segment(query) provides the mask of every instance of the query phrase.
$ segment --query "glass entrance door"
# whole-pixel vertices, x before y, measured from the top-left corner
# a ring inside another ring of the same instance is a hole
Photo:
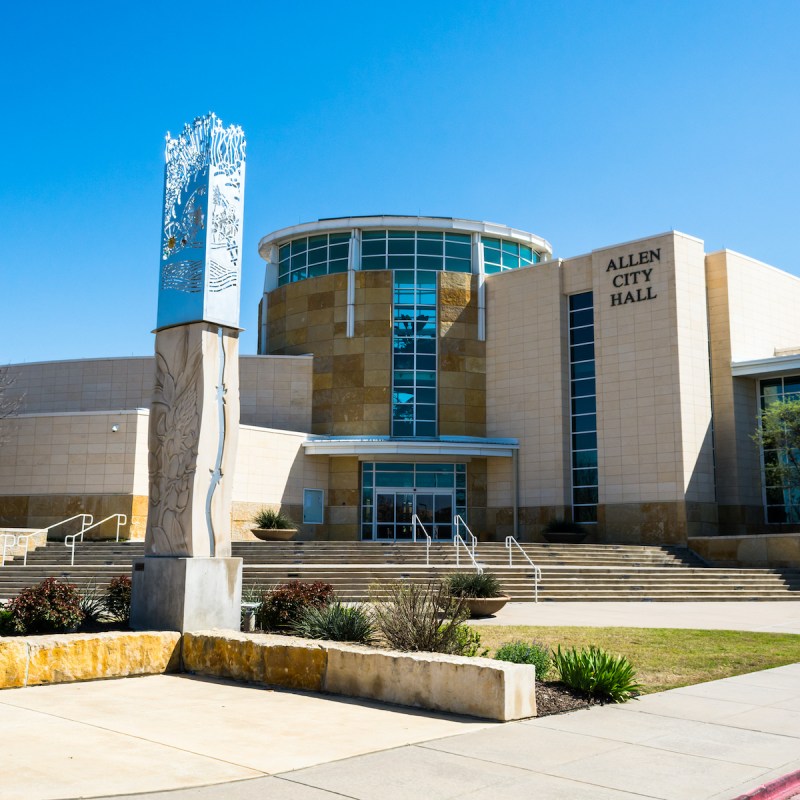
[[[416,507],[416,514],[433,540],[451,540],[453,535],[453,525],[454,505],[452,492],[421,492],[415,495]]]
[[[433,540],[451,540],[453,533],[454,496],[452,491],[421,492],[417,493],[388,490],[376,493],[375,520],[373,531],[373,538],[381,541],[411,540],[413,535],[412,517],[415,513]]]

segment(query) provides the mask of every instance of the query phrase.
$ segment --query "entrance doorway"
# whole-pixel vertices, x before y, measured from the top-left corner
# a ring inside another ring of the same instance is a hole
[[[454,491],[421,491],[417,492],[382,490],[376,492],[375,515],[371,538],[382,541],[393,540],[411,540],[413,533],[412,516],[415,514],[433,540],[451,540],[453,535],[453,520],[455,512]],[[418,538],[422,538],[422,532],[418,530]]]

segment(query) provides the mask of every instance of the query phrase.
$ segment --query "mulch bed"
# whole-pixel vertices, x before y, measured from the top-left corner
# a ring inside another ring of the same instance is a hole
[[[588,707],[597,701],[591,701],[584,693],[572,689],[559,682],[544,682],[536,681],[536,692],[537,716],[544,716],[562,713]]]

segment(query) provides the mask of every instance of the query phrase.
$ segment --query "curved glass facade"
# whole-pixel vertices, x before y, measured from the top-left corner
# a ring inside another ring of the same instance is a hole
[[[471,272],[471,237],[467,234],[462,234],[431,231],[397,230],[364,230],[362,236],[361,270],[390,269],[417,269],[422,270]]]
[[[483,248],[484,262],[484,270],[486,274],[493,274],[532,265],[539,262],[540,258],[539,254],[530,247],[511,240],[482,236],[481,240]]]
[[[314,236],[297,238],[279,247],[278,286],[312,277],[333,273],[346,272],[348,267],[350,232],[340,233],[322,234]]]

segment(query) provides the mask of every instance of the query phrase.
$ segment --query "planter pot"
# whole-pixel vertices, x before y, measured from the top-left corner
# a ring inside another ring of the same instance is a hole
[[[545,532],[542,535],[545,540],[552,543],[578,544],[583,542],[586,538],[588,534],[585,532]]]
[[[286,541],[292,539],[298,531],[295,529],[276,529],[254,528],[250,530],[258,539],[266,541]]]
[[[469,608],[471,617],[491,616],[495,614],[504,607],[511,598],[507,595],[500,595],[500,596],[489,598],[463,598],[465,605]]]

